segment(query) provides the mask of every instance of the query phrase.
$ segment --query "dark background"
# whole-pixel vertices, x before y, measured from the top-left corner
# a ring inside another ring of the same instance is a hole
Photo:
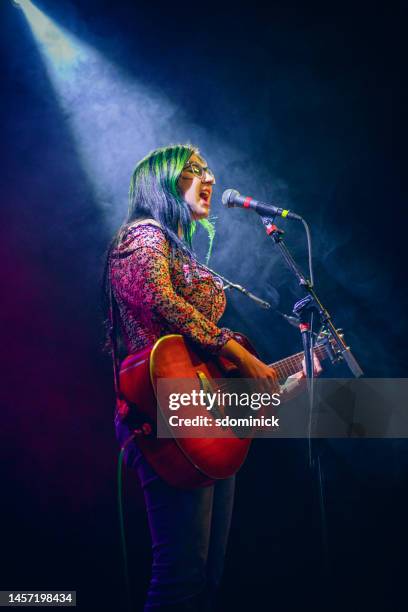
[[[2,556],[1,589],[77,589],[80,610],[126,610],[116,502],[116,443],[112,427],[113,395],[110,359],[102,353],[103,338],[100,287],[104,250],[126,209],[126,190],[131,168],[152,147],[186,139],[199,145],[218,178],[212,206],[218,222],[211,266],[289,312],[300,292],[263,232],[256,215],[237,210],[221,210],[220,195],[227,187],[293,208],[309,221],[312,231],[317,288],[369,377],[406,377],[405,225],[403,105],[406,48],[403,3],[362,3],[272,2],[267,10],[251,4],[109,2],[105,0],[42,0],[37,6],[135,81],[168,97],[174,107],[161,136],[152,128],[148,136],[106,147],[105,163],[116,179],[102,206],[97,173],[87,174],[70,126],[70,109],[60,105],[23,14],[6,0],[0,6],[2,156],[1,160],[2,414]],[[222,595],[222,609],[293,610],[405,610],[407,483],[408,447],[405,440],[329,440],[319,443],[323,484],[321,500],[316,470],[308,467],[306,441],[258,440],[238,477],[236,504]],[[224,324],[249,334],[266,361],[300,350],[299,334],[273,313],[261,311],[240,295],[230,295]],[[131,579],[136,610],[141,608],[150,570],[149,536],[136,474],[125,473],[125,506]],[[289,247],[306,267],[304,235],[298,226],[282,221]],[[83,131],[95,139],[95,155],[99,155],[101,142],[84,121]],[[114,146],[124,150],[131,166],[122,163]],[[198,231],[197,248],[203,253],[205,236]],[[98,89],[98,76],[88,82],[89,92]],[[102,117],[111,92],[96,110]]]

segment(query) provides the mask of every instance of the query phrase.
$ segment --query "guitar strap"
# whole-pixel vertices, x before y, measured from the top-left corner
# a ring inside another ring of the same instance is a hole
[[[120,391],[119,376],[118,344],[118,320],[117,307],[113,292],[111,280],[109,275],[109,336],[111,344],[111,351],[113,367],[114,385],[116,397],[122,399],[122,395]]]
[[[113,368],[114,383],[114,387],[117,400],[120,400],[120,407],[116,404],[115,415],[115,421],[117,417],[121,421],[126,423],[133,432],[126,442],[125,447],[132,438],[139,437],[151,436],[154,429],[153,424],[144,418],[140,417],[137,405],[127,400],[120,390],[120,374],[119,351],[118,347],[119,325],[118,306],[114,296],[110,275],[109,278],[109,336],[111,343],[111,352]]]

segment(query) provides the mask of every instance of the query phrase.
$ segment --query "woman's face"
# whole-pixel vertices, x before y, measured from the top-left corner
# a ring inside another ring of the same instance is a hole
[[[207,168],[207,164],[199,155],[193,154],[189,159],[178,181],[178,185],[181,195],[188,205],[191,211],[193,220],[197,220],[207,218],[210,211],[213,184],[216,182],[211,172],[204,172],[202,177],[197,176],[191,169],[189,164],[193,164],[202,168]]]

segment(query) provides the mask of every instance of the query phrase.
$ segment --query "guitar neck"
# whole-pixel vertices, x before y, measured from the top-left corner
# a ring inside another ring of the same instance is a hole
[[[284,359],[278,361],[268,365],[272,368],[276,370],[279,380],[285,380],[289,376],[298,372],[302,370],[302,362],[304,355],[303,351],[295,354]],[[314,353],[319,360],[324,360],[328,355],[327,350],[324,344],[320,344],[315,346]]]

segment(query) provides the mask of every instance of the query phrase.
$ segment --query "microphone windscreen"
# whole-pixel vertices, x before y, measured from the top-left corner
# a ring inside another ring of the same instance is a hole
[[[231,207],[234,206],[233,199],[235,196],[239,196],[240,195],[238,191],[234,189],[228,189],[223,192],[222,199],[222,204],[227,207]]]

